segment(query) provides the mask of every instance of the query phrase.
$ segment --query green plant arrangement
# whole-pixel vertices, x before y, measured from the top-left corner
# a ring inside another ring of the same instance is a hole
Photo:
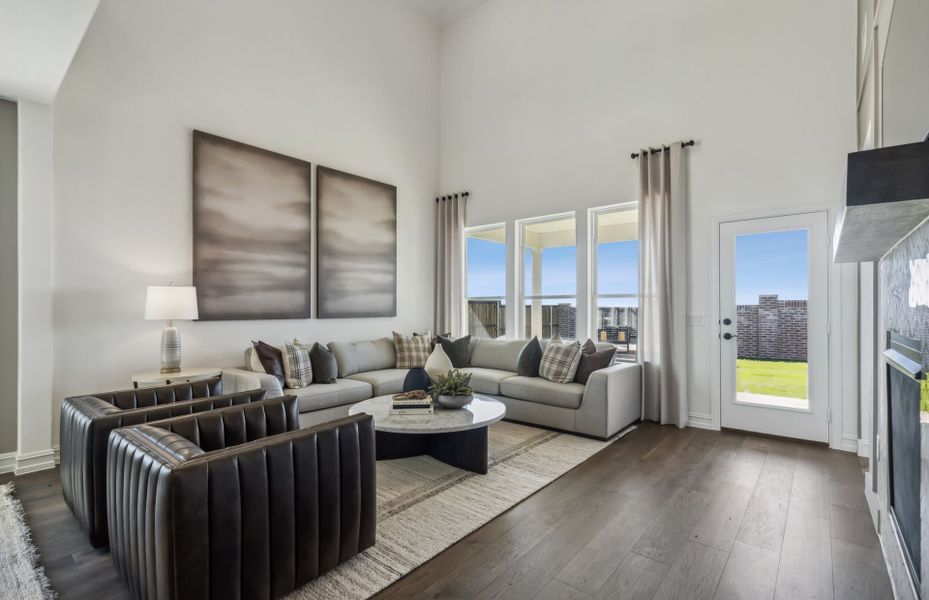
[[[439,405],[448,408],[461,408],[472,401],[473,391],[470,385],[471,378],[471,374],[465,374],[456,369],[452,369],[446,375],[437,377],[434,384],[428,389]]]

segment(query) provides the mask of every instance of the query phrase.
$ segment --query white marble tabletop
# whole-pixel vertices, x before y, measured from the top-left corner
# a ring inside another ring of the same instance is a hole
[[[393,433],[421,434],[445,433],[470,430],[485,427],[504,418],[506,413],[506,406],[499,401],[475,394],[472,402],[460,409],[447,409],[436,405],[433,415],[391,415],[392,396],[382,396],[369,399],[353,405],[349,409],[349,415],[364,413],[374,416],[375,430]]]

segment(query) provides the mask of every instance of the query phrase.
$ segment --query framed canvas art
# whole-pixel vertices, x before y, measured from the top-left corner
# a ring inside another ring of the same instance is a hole
[[[311,164],[304,161],[199,131],[193,131],[193,282],[197,289],[200,320],[243,320],[311,318],[310,284],[311,276]]]
[[[397,190],[394,186],[325,167],[319,166],[317,170],[317,207],[316,230],[317,256],[317,315],[321,318],[395,317],[397,298]]]

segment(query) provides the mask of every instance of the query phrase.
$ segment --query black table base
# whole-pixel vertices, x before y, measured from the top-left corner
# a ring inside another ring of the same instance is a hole
[[[397,433],[376,431],[376,460],[387,460],[422,455],[427,455],[452,466],[480,474],[486,474],[488,467],[488,430],[486,426],[470,430],[447,433]]]

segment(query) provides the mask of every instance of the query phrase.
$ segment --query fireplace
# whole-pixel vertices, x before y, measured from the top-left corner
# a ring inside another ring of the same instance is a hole
[[[922,381],[925,377],[922,368],[922,344],[918,341],[888,331],[884,358],[887,365],[887,405],[889,469],[890,516],[898,534],[910,574],[914,582],[920,582],[921,548],[920,488],[921,484],[921,445],[920,404]]]

